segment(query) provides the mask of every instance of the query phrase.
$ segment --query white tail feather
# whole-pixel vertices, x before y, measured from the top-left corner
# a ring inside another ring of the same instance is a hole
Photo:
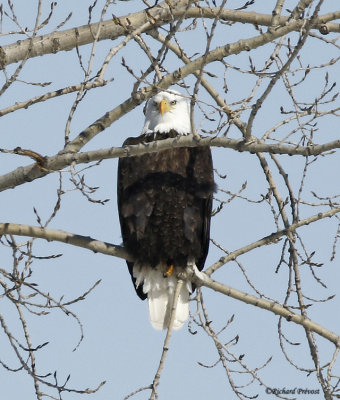
[[[164,275],[164,267],[154,269],[150,267],[137,265],[135,264],[133,272],[136,279],[136,286],[143,285],[143,292],[147,294],[148,296],[149,313],[152,326],[157,330],[167,329],[171,318],[171,310],[173,305],[174,297],[177,281],[175,274],[165,278]],[[175,315],[173,327],[175,330],[180,329],[188,318],[189,314],[189,297],[192,290],[190,280],[189,282],[184,283],[179,294]]]

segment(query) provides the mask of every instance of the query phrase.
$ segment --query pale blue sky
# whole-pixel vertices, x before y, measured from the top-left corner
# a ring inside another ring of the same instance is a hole
[[[122,399],[131,392],[152,382],[160,357],[165,333],[154,330],[148,320],[147,304],[137,299],[124,260],[57,243],[35,240],[35,254],[41,256],[62,252],[62,257],[52,260],[35,260],[31,281],[56,298],[75,299],[101,278],[101,283],[85,300],[70,307],[78,316],[83,324],[85,337],[77,351],[72,351],[79,341],[79,328],[75,320],[57,311],[40,318],[28,314],[27,318],[34,346],[48,341],[49,345],[37,352],[38,371],[42,374],[57,371],[60,383],[71,373],[69,387],[76,388],[94,387],[105,379],[107,383],[92,398],[98,400]],[[225,343],[239,334],[239,343],[230,349],[237,355],[245,354],[243,360],[251,368],[256,368],[273,356],[272,363],[259,374],[266,384],[280,388],[319,388],[314,376],[307,377],[290,366],[280,352],[276,316],[209,290],[203,290],[210,317],[217,331],[234,314],[235,320],[222,336]],[[211,365],[219,358],[212,342],[201,329],[194,327],[199,332],[194,336],[185,328],[173,334],[159,389],[159,398],[163,400],[184,399],[236,399],[221,364],[213,368],[203,368],[198,362]],[[62,198],[61,210],[49,227],[92,237],[116,244],[121,243],[116,202],[116,178],[117,160],[107,160],[86,172],[86,184],[101,187],[92,197],[111,200],[104,206],[90,203],[71,187],[68,174],[64,174],[64,189],[69,190]],[[71,94],[6,115],[0,119],[0,148],[28,148],[45,155],[54,155],[62,148],[65,123],[76,94]],[[71,125],[71,139],[98,118],[128,98],[132,89],[133,79],[120,64],[122,55],[138,74],[147,64],[136,43],[131,43],[122,50],[109,68],[105,78],[115,78],[109,85],[89,92],[78,108]],[[22,83],[14,83],[0,100],[0,108],[52,90],[81,82],[83,75],[74,50],[28,60],[20,78],[24,81],[42,82],[53,81],[52,85],[43,88]],[[232,201],[213,221],[211,235],[229,251],[239,248],[276,230],[268,205],[251,203],[241,199]],[[0,221],[37,225],[33,207],[37,209],[43,221],[49,216],[55,203],[59,177],[56,173],[0,194]],[[214,164],[220,173],[228,175],[226,180],[216,179],[218,185],[236,193],[247,180],[247,188],[243,194],[256,201],[268,187],[256,156],[227,149],[213,149]],[[339,278],[339,258],[330,263],[332,239],[336,233],[336,223],[326,220],[301,230],[310,249],[317,249],[316,261],[326,263],[318,272],[329,288],[326,290],[317,285],[306,271],[302,271],[307,295],[314,298],[324,298],[337,293]],[[240,258],[249,276],[260,291],[281,302],[286,294],[287,271],[283,267],[275,274],[280,255],[280,243],[259,249]],[[96,137],[83,151],[122,145],[126,137],[139,135],[144,119],[141,105]],[[318,189],[319,194],[325,196],[339,192],[339,156],[319,159],[310,169],[305,186],[305,198],[311,200],[310,191]],[[11,373],[0,368],[1,399],[14,400],[19,398],[34,399],[33,383],[26,372]],[[89,1],[60,0],[50,23],[43,32],[48,33],[72,11],[72,17],[65,28],[87,24]],[[254,127],[254,134],[259,136],[281,118],[279,107],[285,100],[280,83],[270,96],[267,106],[261,111]],[[290,356],[303,367],[311,368],[312,364],[302,328],[286,322],[284,330],[290,340],[304,344],[288,348]],[[340,332],[339,301],[336,297],[332,302],[313,306],[309,313],[312,318],[333,331]],[[217,272],[214,278],[235,288],[254,294],[236,264],[230,263]],[[249,93],[251,79],[230,69],[227,74],[229,91],[227,97],[229,103],[237,101]],[[315,40],[310,42],[304,55],[311,63],[320,64],[337,55],[334,49]],[[226,33],[220,28],[214,46],[259,34],[254,28],[236,24]],[[273,46],[269,45],[263,49],[230,57],[227,62],[242,68],[248,68],[250,55],[260,68]],[[281,155],[280,160],[288,173],[295,190],[300,182],[304,160]],[[29,0],[25,2],[13,0],[20,21],[27,27],[34,26],[34,11],[37,1]],[[329,118],[319,126],[317,143],[338,139],[338,120]],[[0,153],[0,175],[32,162],[28,158]],[[13,306],[1,298],[1,312],[12,332],[23,338]],[[204,33],[200,27],[197,32],[189,32],[190,41],[182,34],[184,44],[189,42],[190,56],[205,48]],[[144,7],[141,1],[119,2],[110,9],[107,19],[113,13],[120,16]],[[1,360],[15,369],[19,366],[2,331],[0,335]],[[108,50],[122,40],[99,42],[93,70],[100,68]],[[222,86],[222,65],[216,63],[206,68],[219,77],[209,79],[219,90]],[[11,269],[11,251],[2,247],[0,268]],[[264,388],[256,385],[244,390],[249,396],[259,393],[259,399],[275,398],[264,393]],[[224,254],[211,244],[207,267]],[[321,350],[329,357],[332,347],[318,338]],[[270,13],[271,9],[261,3],[248,9]],[[300,96],[316,89],[324,83],[304,86]],[[331,82],[338,77],[338,64],[329,70]],[[305,207],[301,212],[305,218],[319,211]],[[80,49],[85,66],[89,53],[88,46]],[[237,8],[245,2],[227,1],[227,8]],[[212,103],[203,88],[200,93],[200,100]],[[336,2],[325,1],[324,10],[335,8]],[[150,392],[144,391],[132,398],[147,399]],[[73,400],[81,396],[64,393],[62,399]],[[174,59],[166,64],[170,71],[178,67]],[[19,39],[1,37],[2,45]],[[94,12],[96,16],[104,1],[100,0]],[[315,396],[303,397],[299,400],[319,400]],[[199,126],[201,115],[197,109],[195,119]],[[247,382],[239,376],[234,378],[238,384]],[[48,14],[49,6],[47,1],[44,7],[44,17]],[[239,137],[235,128],[230,133],[230,137]],[[203,127],[208,130],[212,125],[205,122]],[[288,196],[280,182],[283,197]],[[323,72],[316,72],[314,76],[317,80]],[[292,7],[293,1],[288,1],[286,8]],[[186,82],[191,85],[194,81],[190,77]],[[279,182],[280,176],[275,172],[274,177]],[[18,237],[18,243],[26,239]]]

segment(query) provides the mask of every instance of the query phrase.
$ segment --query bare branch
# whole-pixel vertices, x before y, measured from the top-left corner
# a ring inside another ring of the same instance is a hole
[[[287,321],[291,321],[303,326],[305,328],[316,333],[335,344],[336,346],[340,346],[340,337],[331,331],[303,316],[294,313],[287,308],[282,306],[277,303],[273,302],[245,293],[216,281],[210,278],[206,273],[198,271],[197,268],[193,272],[193,276],[192,278],[193,282],[199,286],[204,286],[246,303],[268,310],[277,315],[284,317]]]
[[[93,36],[99,28],[98,24],[85,25],[60,32],[55,32],[51,34],[40,36],[31,41],[28,40],[6,46],[0,47],[0,69],[2,69],[7,65],[23,60],[31,45],[30,57],[35,57],[48,54],[72,50],[76,45],[80,46],[88,44],[93,41]],[[189,0],[185,0],[169,1],[160,3],[155,7],[137,13],[107,21],[101,23],[101,33],[98,40],[115,39],[126,34],[125,30],[121,25],[129,24],[133,30],[146,23],[152,20],[154,27],[160,26],[166,24],[174,18],[180,18]],[[272,15],[232,10],[222,10],[220,20],[254,24],[258,25],[271,26],[272,22]],[[312,27],[326,33],[333,32],[340,32],[340,25],[329,21],[339,19],[340,11],[326,14],[317,19]],[[196,7],[188,10],[185,18],[210,18],[214,19],[220,11],[219,7],[215,8],[205,7]],[[281,27],[285,26],[289,21],[289,17],[279,17],[276,21]],[[299,31],[304,23],[303,21],[298,21],[293,30]],[[168,6],[169,2],[171,5],[171,11]]]
[[[260,152],[265,153],[295,155],[304,156],[317,155],[340,148],[340,140],[336,140],[320,145],[312,145],[302,146],[278,144],[267,144],[255,139],[250,142],[246,142],[242,139],[230,139],[225,137],[205,138],[201,138],[197,140],[191,136],[184,136],[179,138],[162,140],[148,144],[143,144],[131,146],[126,146],[122,148],[113,148],[102,150],[91,151],[77,154],[75,153],[63,153],[50,157],[45,157],[45,161],[41,168],[35,164],[19,168],[0,177],[0,191],[26,183],[42,177],[52,172],[61,170],[66,167],[74,163],[78,164],[107,159],[137,155],[168,149],[169,148],[205,146],[228,148],[242,152],[256,153]],[[18,154],[15,150],[11,150],[0,149],[0,152]]]
[[[66,232],[60,230],[48,229],[26,225],[4,223],[0,223],[0,234],[7,234],[33,237],[37,237],[51,241],[57,241],[76,246],[86,248],[96,253],[97,252],[108,255],[115,256],[129,260],[130,258],[126,251],[120,246],[113,245],[109,243],[96,240],[88,236],[83,236]]]

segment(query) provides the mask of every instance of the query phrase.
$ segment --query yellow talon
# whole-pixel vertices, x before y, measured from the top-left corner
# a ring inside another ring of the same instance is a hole
[[[174,270],[174,265],[171,264],[167,269],[165,273],[164,272],[164,277],[167,278],[171,276]]]

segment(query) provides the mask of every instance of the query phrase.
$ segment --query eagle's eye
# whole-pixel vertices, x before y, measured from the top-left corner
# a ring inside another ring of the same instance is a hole
[[[158,103],[154,101],[153,102],[153,106],[156,107],[158,106]]]
[[[170,105],[174,106],[174,104],[175,106],[177,102],[178,101],[174,100],[170,102]]]

